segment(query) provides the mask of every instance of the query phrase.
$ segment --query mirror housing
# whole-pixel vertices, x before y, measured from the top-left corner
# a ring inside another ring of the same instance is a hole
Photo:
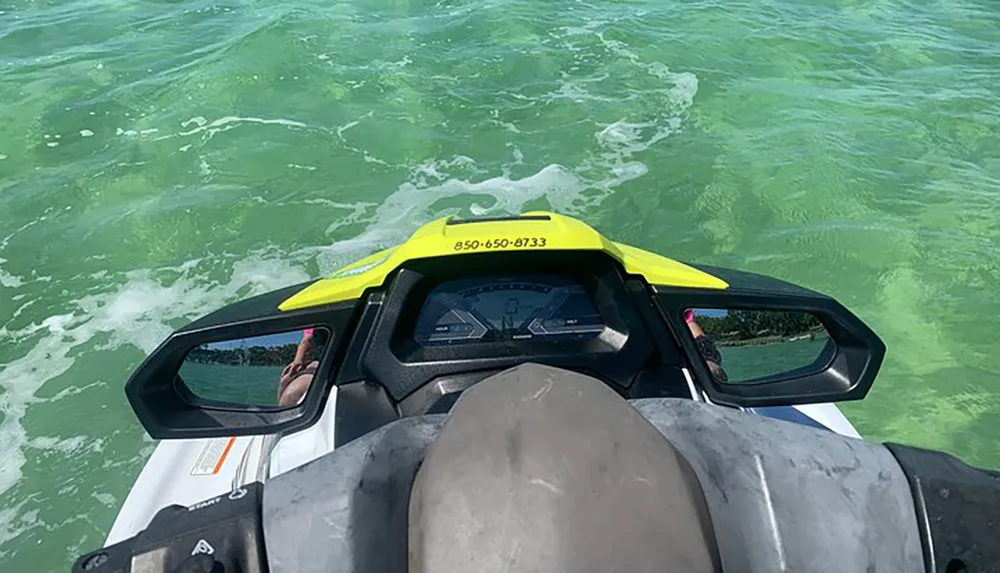
[[[181,439],[238,436],[297,431],[313,425],[322,414],[322,407],[330,391],[331,384],[315,384],[298,404],[284,407],[257,406],[206,401],[194,395],[177,377],[185,359],[192,350],[202,345],[229,340],[242,339],[310,328],[326,328],[334,339],[324,353],[315,375],[317,381],[330,381],[346,345],[345,336],[354,313],[354,301],[288,312],[280,312],[277,305],[309,284],[292,286],[235,303],[197,320],[175,332],[147,357],[128,380],[125,390],[128,401],[140,422],[153,439]]]
[[[695,377],[711,401],[721,404],[744,407],[782,406],[800,404],[862,400],[872,387],[886,351],[884,343],[865,323],[837,301],[823,294],[789,283],[754,273],[704,266],[696,267],[728,282],[731,288],[724,290],[694,289],[654,286],[661,312],[688,358]],[[692,308],[761,310],[809,313],[818,318],[836,347],[825,367],[796,370],[755,381],[751,384],[719,382],[711,373],[687,327],[684,317],[685,310]]]

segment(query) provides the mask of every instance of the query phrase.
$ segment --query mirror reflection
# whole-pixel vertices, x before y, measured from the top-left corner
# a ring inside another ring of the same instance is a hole
[[[179,370],[179,376],[191,392],[200,398],[244,406],[288,406],[300,403],[311,385],[323,355],[329,345],[331,337],[328,329],[316,328],[202,344],[190,351]]]
[[[807,312],[745,309],[715,309],[698,308],[686,310],[684,318],[702,356],[716,381],[726,383],[763,383],[775,378],[810,374],[822,370],[834,354],[835,346],[826,329],[815,315]]]

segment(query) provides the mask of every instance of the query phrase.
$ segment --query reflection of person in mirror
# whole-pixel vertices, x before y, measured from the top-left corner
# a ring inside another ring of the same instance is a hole
[[[315,335],[315,329],[310,328],[303,331],[303,335],[297,348],[293,362],[289,366],[292,374],[299,372],[305,367],[307,358],[313,346]]]
[[[708,366],[711,374],[716,381],[724,383],[728,381],[728,377],[722,365],[722,357],[713,341],[704,332],[694,319],[693,310],[689,309],[685,311],[685,319],[688,327],[695,341],[699,351]]]
[[[280,406],[296,405],[301,402],[310,386],[318,368],[319,364],[318,357],[314,357],[317,349],[321,351],[324,345],[318,338],[322,338],[322,330],[317,334],[314,329],[306,329],[298,345],[293,361],[283,369],[279,383],[278,400]]]

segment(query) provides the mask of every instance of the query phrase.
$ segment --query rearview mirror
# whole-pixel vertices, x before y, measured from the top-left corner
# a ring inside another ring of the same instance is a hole
[[[180,380],[197,400],[206,404],[215,403],[221,406],[287,407],[299,404],[305,397],[317,372],[321,360],[331,340],[329,331],[325,327],[203,343],[189,351],[181,365],[178,373]]]
[[[861,400],[872,387],[886,352],[885,345],[874,331],[842,304],[819,292],[763,275],[702,265],[697,267],[721,278],[729,285],[724,289],[697,289],[655,285],[657,306],[677,337],[693,381],[713,403],[747,408]]]
[[[700,354],[715,381],[721,384],[760,384],[819,373],[828,366],[836,353],[836,345],[818,316],[809,312],[792,310],[694,308],[686,310],[684,317],[690,333],[694,338]]]
[[[146,358],[126,383],[126,395],[141,424],[153,439],[181,439],[238,436],[297,432],[316,423],[320,418],[332,387],[338,361],[346,350],[348,326],[355,312],[355,301],[282,312],[278,306],[306,286],[299,284],[240,301],[201,318],[176,331]]]

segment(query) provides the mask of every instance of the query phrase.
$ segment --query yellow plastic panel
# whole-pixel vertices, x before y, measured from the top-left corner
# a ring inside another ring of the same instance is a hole
[[[449,225],[447,218],[438,219],[421,227],[402,245],[376,253],[356,262],[313,284],[284,302],[279,308],[284,311],[357,299],[369,288],[381,286],[388,275],[405,262],[418,259],[479,253],[510,251],[569,250],[596,250],[604,252],[621,262],[627,272],[643,276],[650,284],[682,287],[724,289],[729,287],[724,281],[681,263],[626,245],[612,242],[584,223],[568,216],[544,212],[530,212],[517,219],[490,221],[472,221]]]

